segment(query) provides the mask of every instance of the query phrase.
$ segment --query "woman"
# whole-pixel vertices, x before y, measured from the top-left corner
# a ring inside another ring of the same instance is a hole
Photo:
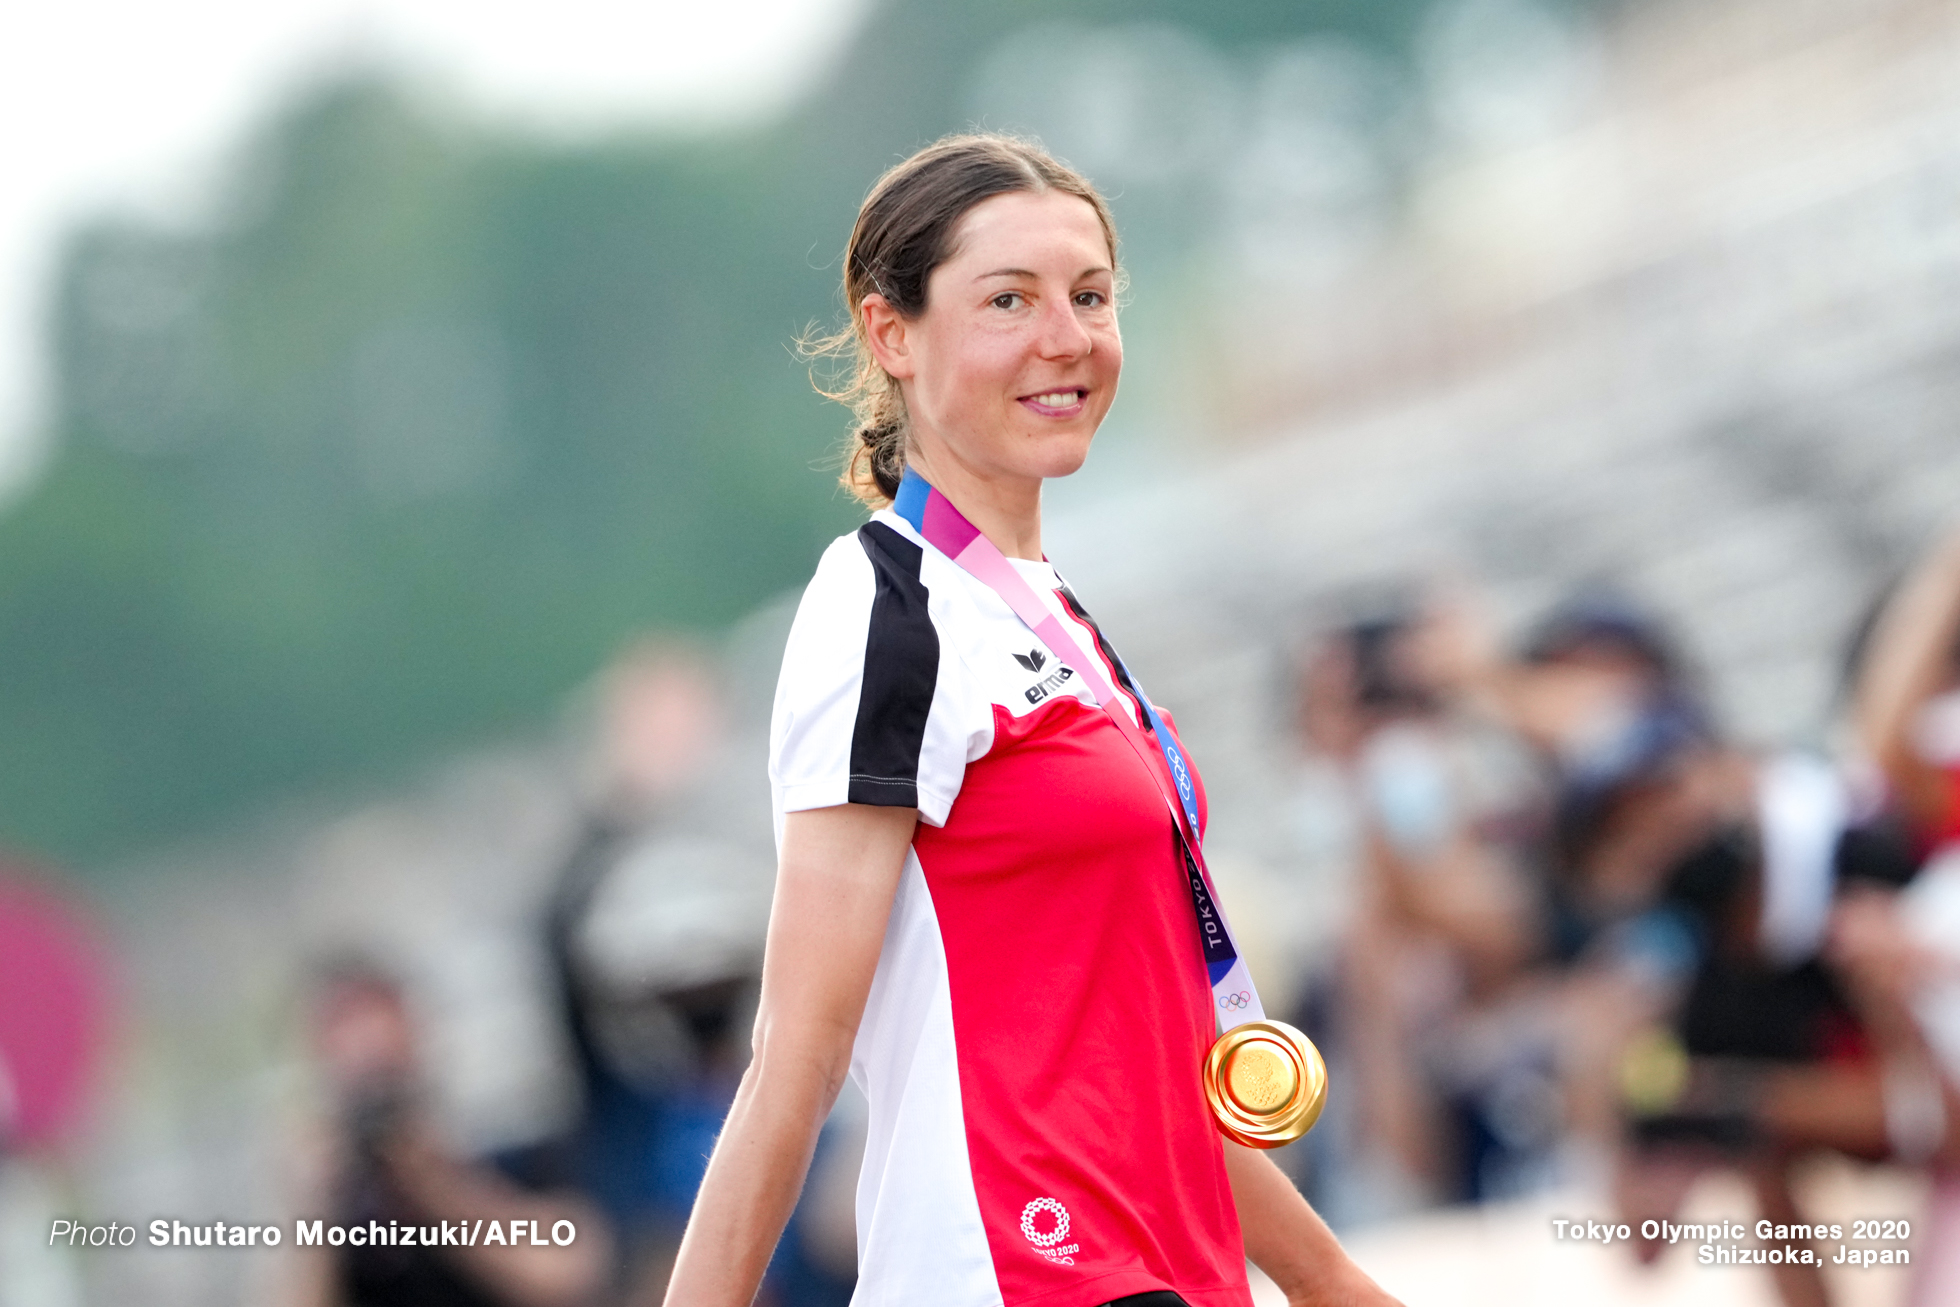
[[[1041,482],[1076,471],[1114,396],[1121,366],[1114,231],[1105,204],[1085,180],[1027,143],[992,135],[942,140],[887,173],[863,204],[844,270],[857,378],[846,392],[863,422],[844,483],[882,510],[826,551],[789,636],[771,739],[780,857],[753,1057],[706,1175],[667,1295],[675,1306],[748,1305],[798,1191],[819,1126],[848,1072],[865,1088],[873,1114],[859,1201],[859,1302],[920,1304],[1247,1304],[1246,1252],[1299,1303],[1387,1303],[1268,1158],[1220,1138],[1197,1075],[1214,1034],[1199,861],[1181,867],[1180,840],[1194,840],[1203,800],[1189,781],[1167,802],[1182,754],[1041,551]]]

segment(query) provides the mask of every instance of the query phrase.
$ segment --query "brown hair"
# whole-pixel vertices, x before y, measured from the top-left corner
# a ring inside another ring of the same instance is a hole
[[[819,392],[852,408],[855,428],[843,451],[841,485],[866,504],[878,506],[894,498],[905,466],[907,415],[898,383],[877,363],[868,346],[862,310],[863,297],[876,291],[904,318],[916,318],[926,309],[927,283],[932,272],[953,255],[955,231],[966,212],[985,200],[1004,193],[1054,191],[1078,197],[1094,207],[1108,241],[1113,265],[1119,244],[1108,204],[1087,179],[1031,141],[1002,133],[949,135],[887,171],[871,189],[859,211],[845,256],[842,291],[851,324],[835,334],[799,341],[806,357],[842,360],[842,376],[833,389],[818,385]]]

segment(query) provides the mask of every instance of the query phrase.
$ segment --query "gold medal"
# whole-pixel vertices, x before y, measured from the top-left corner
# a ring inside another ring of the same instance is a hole
[[[1324,1061],[1312,1043],[1300,1031],[1285,1023],[1263,1020],[1244,1023],[1219,1036],[1207,1054],[1202,1075],[1204,1093],[1222,1133],[1245,1146],[1273,1149],[1299,1138],[1311,1128],[1324,1108],[1327,1092],[1327,1073]]]

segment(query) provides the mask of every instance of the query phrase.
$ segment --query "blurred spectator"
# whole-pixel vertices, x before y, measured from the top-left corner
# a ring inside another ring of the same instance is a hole
[[[1306,662],[1302,736],[1345,776],[1363,885],[1346,942],[1330,1051],[1352,1080],[1350,1191],[1376,1191],[1381,1210],[1426,1199],[1488,1199],[1561,1180],[1568,1164],[1619,1157],[1619,1193],[1631,1219],[1672,1215],[1693,1180],[1711,1166],[1740,1168],[1752,1181],[1764,1216],[1799,1222],[1790,1163],[1818,1147],[1871,1158],[1887,1150],[1881,1079],[1857,1017],[1820,955],[1840,880],[1898,875],[1881,826],[1861,825],[1834,768],[1803,754],[1758,755],[1723,742],[1703,708],[1684,660],[1660,624],[1623,598],[1597,591],[1563,603],[1537,625],[1516,657],[1505,657],[1464,596],[1436,599],[1344,627]],[[1820,1303],[1821,1281],[1797,1268],[1775,1273],[1788,1303]]]
[[[1857,743],[1877,766],[1887,798],[1901,820],[1917,871],[1902,891],[1895,877],[1871,877],[1846,892],[1836,911],[1831,954],[1861,1009],[1882,1059],[1885,1118],[1891,1152],[1902,1160],[1930,1164],[1934,1182],[1914,1287],[1915,1304],[1960,1301],[1960,1132],[1951,1127],[1960,1109],[1960,531],[1954,531],[1933,548],[1880,609],[1858,670],[1854,704]]]
[[[1627,1041],[1618,1088],[1630,1114],[1631,1146],[1621,1170],[1621,1202],[1630,1221],[1669,1214],[1701,1168],[1732,1164],[1749,1175],[1763,1215],[1778,1223],[1802,1223],[1791,1172],[1794,1160],[1819,1149],[1934,1168],[1932,1212],[1922,1225],[1913,1302],[1947,1303],[1960,1294],[1960,1150],[1947,1127],[1960,1094],[1960,856],[1960,780],[1960,536],[1937,548],[1876,614],[1851,666],[1858,756],[1847,760],[1848,783],[1819,761],[1794,754],[1758,758],[1718,743],[1709,732],[1666,723],[1666,697],[1650,701],[1645,728],[1624,733],[1628,746],[1592,751],[1615,765],[1573,768],[1561,807],[1562,856],[1581,922],[1617,905],[1625,924],[1598,936],[1605,950],[1675,983],[1665,1021]],[[1809,1267],[1770,1268],[1784,1301],[1795,1307],[1826,1302],[1823,1278]]]
[[[1959,530],[1940,543],[1889,599],[1874,625],[1856,686],[1855,712],[1858,741],[1879,768],[1897,806],[1909,823],[1922,854],[1960,841],[1960,534]]]
[[[706,1162],[747,1061],[774,867],[700,813],[705,766],[726,734],[719,688],[701,651],[675,641],[648,641],[630,650],[601,676],[598,761],[581,835],[558,878],[544,928],[581,1095],[579,1117],[562,1134],[503,1158],[506,1167],[536,1183],[573,1187],[603,1207],[620,1236],[614,1278],[622,1302],[659,1303]],[[816,1307],[847,1302],[854,1282],[855,1246],[847,1191],[840,1239],[836,1219],[837,1185],[822,1183],[830,1165],[852,1165],[851,1147],[831,1130],[821,1145],[813,1182],[772,1266],[766,1291],[779,1301]]]
[[[317,1307],[572,1307],[599,1301],[611,1253],[611,1234],[602,1215],[573,1194],[528,1191],[489,1163],[457,1157],[442,1141],[420,1099],[421,1041],[402,987],[392,974],[356,959],[328,968],[312,994],[311,1029],[314,1051],[326,1083],[332,1113],[326,1160],[310,1215],[332,1225],[439,1227],[443,1222],[534,1221],[539,1232],[551,1232],[558,1221],[571,1221],[577,1233],[570,1245],[346,1245],[299,1253],[301,1303]]]
[[[1557,773],[1556,811],[1543,865],[1548,984],[1561,1011],[1565,1102],[1576,1135],[1620,1156],[1617,1189],[1630,1223],[1673,1215],[1694,1179],[1709,1166],[1736,1166],[1750,1176],[1762,1214],[1784,1224],[1801,1221],[1789,1169],[1796,1155],[1823,1146],[1869,1157],[1883,1146],[1876,1083],[1856,1021],[1819,957],[1852,809],[1833,768],[1800,754],[1759,756],[1724,742],[1704,711],[1683,659],[1659,625],[1622,598],[1596,592],[1565,603],[1539,625],[1516,663],[1476,666],[1464,683],[1540,747]],[[1822,1281],[1806,1267],[1771,1268],[1786,1302],[1821,1303]],[[1623,1119],[1631,1135],[1619,1151]]]
[[[1960,1136],[1950,1127],[1960,1114],[1960,948],[1960,864],[1947,860],[1927,868],[1903,894],[1872,886],[1847,896],[1836,910],[1830,956],[1843,973],[1884,1058],[1883,1109],[1888,1142],[1896,1160],[1930,1165],[1933,1180],[1926,1217],[1920,1221],[1912,1304],[1931,1307],[1960,1300]]]
[[[548,943],[560,984],[582,1099],[581,1114],[567,1133],[512,1156],[511,1164],[525,1174],[573,1185],[602,1205],[622,1231],[620,1281],[631,1302],[658,1301],[709,1152],[747,1060],[761,930],[751,906],[726,893],[726,848],[717,844],[595,828],[567,868],[548,925]]]
[[[1760,757],[1709,740],[1685,749],[1664,771],[1637,782],[1634,815],[1617,818],[1647,825],[1645,832],[1623,832],[1612,853],[1655,871],[1651,904],[1601,941],[1606,961],[1650,978],[1664,1006],[1646,1030],[1622,1028],[1615,1089],[1629,1117],[1629,1138],[1618,1176],[1623,1215],[1632,1223],[1673,1216],[1693,1179],[1712,1165],[1740,1169],[1754,1187],[1760,1215],[1780,1224],[1804,1222],[1792,1178],[1795,1161],[1822,1147],[1865,1159],[1883,1155],[1886,1140],[1878,1076],[1864,1031],[1820,954],[1848,840],[1849,801],[1833,768],[1800,753]],[[1770,1273],[1789,1304],[1823,1303],[1823,1280],[1814,1267],[1779,1265]],[[1637,1244],[1644,1257],[1659,1255],[1658,1243]]]
[[[1566,599],[1536,624],[1515,658],[1507,658],[1461,603],[1437,627],[1431,655],[1463,701],[1509,726],[1535,749],[1551,790],[1532,865],[1539,953],[1529,988],[1552,1030],[1568,1149],[1581,1166],[1613,1155],[1621,1121],[1616,1074],[1622,1050],[1636,1031],[1653,1022],[1679,997],[1694,958],[1693,933],[1665,903],[1667,868],[1703,835],[1717,812],[1747,786],[1747,763],[1718,749],[1681,654],[1661,624],[1638,606],[1610,590],[1595,588]]]
[[[1338,1207],[1352,1220],[1427,1201],[1519,1191],[1545,1163],[1558,1135],[1554,1055],[1535,1024],[1492,1020],[1538,947],[1531,861],[1545,791],[1527,748],[1502,723],[1468,708],[1438,649],[1449,614],[1409,605],[1347,626],[1311,656],[1304,669],[1303,727],[1308,743],[1339,766],[1352,804],[1361,874],[1354,918],[1345,944],[1331,1051],[1353,1080],[1352,1156]]]

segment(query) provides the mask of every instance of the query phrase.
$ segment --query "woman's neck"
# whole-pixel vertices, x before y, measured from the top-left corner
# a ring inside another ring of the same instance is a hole
[[[946,452],[935,458],[932,451],[915,448],[907,456],[908,465],[950,501],[977,529],[1007,557],[1040,561],[1043,557],[1041,539],[1041,478],[1004,478],[981,474]]]

